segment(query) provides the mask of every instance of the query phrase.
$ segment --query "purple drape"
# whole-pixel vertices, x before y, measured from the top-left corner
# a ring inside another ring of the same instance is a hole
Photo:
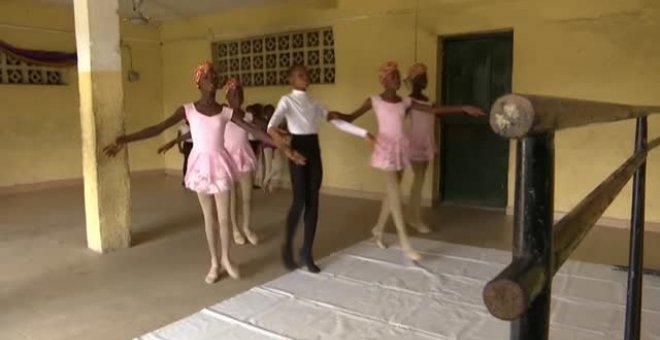
[[[53,67],[68,67],[75,66],[77,62],[77,53],[54,52],[50,51],[33,50],[18,48],[0,40],[0,51],[7,53],[13,57],[31,64]]]

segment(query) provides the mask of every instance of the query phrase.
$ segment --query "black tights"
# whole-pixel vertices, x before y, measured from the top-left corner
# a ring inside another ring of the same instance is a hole
[[[323,172],[319,145],[317,135],[294,135],[291,144],[292,148],[302,154],[306,159],[306,165],[297,165],[290,162],[290,172],[293,191],[293,201],[287,217],[286,236],[284,247],[285,263],[287,257],[292,259],[292,244],[299,221],[304,210],[304,241],[301,253],[302,260],[308,265],[313,263],[313,244],[317,225],[319,198],[319,191],[321,187]]]

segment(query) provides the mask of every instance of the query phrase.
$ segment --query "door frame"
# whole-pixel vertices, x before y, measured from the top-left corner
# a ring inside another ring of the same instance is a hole
[[[445,100],[443,90],[446,85],[445,65],[444,50],[445,42],[453,40],[466,40],[481,39],[485,37],[510,37],[512,41],[512,54],[511,89],[513,92],[513,78],[515,70],[515,66],[513,58],[515,57],[515,32],[513,28],[503,28],[501,29],[451,34],[443,35],[439,35],[437,39],[436,72],[436,97],[439,105],[443,105]],[[442,123],[440,122],[435,126],[439,153],[433,165],[433,206],[448,205],[454,205],[453,203],[444,201],[443,193],[444,189],[444,184],[442,176],[445,171],[445,156],[442,150],[442,143],[444,143],[442,131]],[[468,206],[471,207],[485,210],[508,211],[511,198],[511,191],[509,187],[511,186],[511,180],[509,175],[511,170],[511,153],[515,152],[514,148],[510,143],[509,148],[509,160],[507,170],[506,197],[506,207],[502,208],[496,208],[484,206]]]

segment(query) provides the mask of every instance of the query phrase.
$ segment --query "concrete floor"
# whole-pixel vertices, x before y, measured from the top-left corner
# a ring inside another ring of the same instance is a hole
[[[208,267],[208,257],[202,227],[201,213],[194,195],[183,190],[176,179],[158,176],[133,180],[133,248],[102,256],[85,249],[83,196],[81,187],[71,187],[24,194],[0,196],[0,339],[96,339],[129,339],[160,327],[250,288],[264,283],[285,273],[279,262],[279,248],[283,221],[290,199],[290,192],[282,191],[269,198],[257,193],[254,199],[254,229],[260,233],[263,242],[259,247],[245,246],[234,248],[233,255],[244,277],[240,282],[225,278],[213,287],[202,283]],[[436,230],[429,238],[490,248],[511,249],[511,219],[500,213],[453,207],[446,207],[428,212]],[[321,218],[316,246],[317,257],[321,257],[367,238],[380,206],[378,202],[337,197],[323,196],[321,207]],[[593,230],[572,258],[604,264],[627,264],[628,233],[624,230],[601,227]],[[646,263],[649,268],[660,269],[660,234],[647,234]]]

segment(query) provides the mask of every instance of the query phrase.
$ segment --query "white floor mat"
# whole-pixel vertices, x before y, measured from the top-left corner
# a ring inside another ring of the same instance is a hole
[[[486,340],[509,339],[509,323],[494,319],[485,308],[481,297],[483,286],[510,262],[510,252],[418,239],[413,239],[414,246],[426,255],[419,265],[405,259],[398,247],[383,250],[368,242],[363,242],[319,262],[324,272],[316,275],[300,270],[281,277],[144,336],[138,340],[177,340],[322,339],[445,339]],[[622,339],[625,304],[627,274],[605,266],[569,261],[554,279],[551,340],[585,340]],[[648,276],[644,278],[643,340],[660,340],[660,278]]]

